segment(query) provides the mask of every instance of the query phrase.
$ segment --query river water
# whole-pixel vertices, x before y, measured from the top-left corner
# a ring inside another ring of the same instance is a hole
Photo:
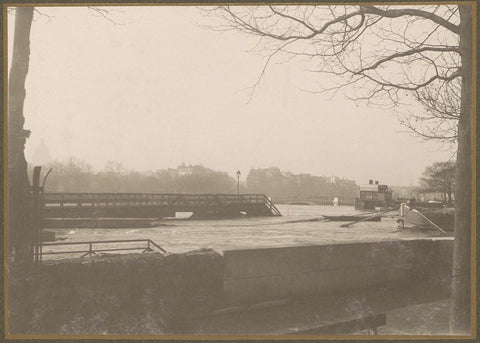
[[[95,241],[137,239],[150,239],[168,252],[173,253],[185,252],[205,248],[209,248],[221,253],[225,250],[236,249],[307,245],[353,242],[404,240],[438,237],[443,237],[440,232],[433,230],[407,229],[398,230],[395,216],[397,212],[391,212],[379,222],[361,222],[346,228],[339,227],[343,222],[316,221],[296,222],[289,222],[319,218],[323,215],[349,215],[363,213],[351,207],[341,206],[327,206],[277,205],[283,216],[279,217],[244,218],[217,220],[165,220],[161,222],[162,226],[149,228],[113,229],[55,229],[57,239],[62,242]],[[146,246],[142,243],[95,244],[93,249]],[[44,247],[43,252],[88,249],[88,246],[70,246]],[[80,253],[74,254],[44,255],[43,259],[79,257]]]

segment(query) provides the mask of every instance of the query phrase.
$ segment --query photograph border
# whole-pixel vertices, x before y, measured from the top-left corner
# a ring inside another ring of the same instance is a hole
[[[88,1],[84,2],[78,1],[57,2],[45,1],[7,1],[2,4],[3,18],[3,107],[4,111],[3,126],[3,185],[3,196],[2,200],[3,210],[3,225],[2,229],[3,239],[3,294],[4,306],[2,306],[4,322],[2,326],[3,336],[6,340],[38,339],[47,340],[95,339],[108,341],[117,340],[192,340],[200,341],[209,340],[246,340],[267,341],[290,340],[294,341],[303,340],[349,340],[376,341],[407,340],[411,339],[420,340],[455,340],[476,339],[478,322],[477,313],[477,252],[476,247],[477,237],[476,233],[477,217],[477,154],[479,150],[478,137],[477,105],[478,93],[477,57],[478,51],[477,41],[478,29],[477,23],[478,13],[478,1],[359,1],[291,1],[286,2],[272,1],[200,1],[196,2],[188,1],[160,1],[156,2],[148,1],[127,2],[115,1],[104,2]],[[211,6],[226,4],[234,6],[268,4],[281,5],[355,5],[366,3],[374,5],[396,5],[409,4],[414,5],[431,4],[471,4],[474,12],[473,19],[473,93],[477,95],[472,100],[472,192],[471,207],[472,212],[471,245],[471,335],[397,335],[379,336],[355,335],[317,336],[226,335],[108,335],[89,334],[85,335],[55,334],[51,335],[39,334],[9,334],[8,329],[8,204],[8,165],[7,161],[8,151],[7,106],[8,72],[8,7],[25,7],[29,6],[52,7],[103,6]]]

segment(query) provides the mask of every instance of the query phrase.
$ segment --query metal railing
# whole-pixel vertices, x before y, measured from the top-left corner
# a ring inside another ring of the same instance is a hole
[[[196,194],[162,193],[43,193],[43,202],[47,207],[52,206],[68,207],[73,206],[134,206],[157,205],[172,205],[183,204],[206,205],[218,202],[225,204],[235,204],[240,203],[259,204],[264,202],[264,194]]]
[[[270,198],[265,195],[263,195],[264,197],[264,203],[265,203],[267,207],[271,212],[274,216],[281,216],[281,214],[279,210],[276,207]]]
[[[153,247],[164,253],[167,253],[164,249],[150,239],[131,239],[127,240],[115,240],[93,241],[71,242],[42,243],[39,252],[39,260],[41,261],[43,255],[73,254],[84,253],[80,257],[90,256],[91,257],[99,252],[121,251],[142,250],[142,253],[153,252]],[[51,251],[44,252],[43,247],[70,246],[72,245],[87,245],[88,249],[67,250]],[[147,244],[140,246],[135,246],[107,248],[94,248],[94,245],[114,244],[123,243],[132,243],[143,242]]]

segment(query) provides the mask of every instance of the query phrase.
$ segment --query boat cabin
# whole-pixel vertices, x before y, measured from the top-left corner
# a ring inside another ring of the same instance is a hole
[[[389,204],[392,202],[392,190],[386,185],[381,184],[377,181],[369,180],[369,184],[360,186],[355,197],[355,209],[375,210],[375,208],[380,207],[387,210]]]

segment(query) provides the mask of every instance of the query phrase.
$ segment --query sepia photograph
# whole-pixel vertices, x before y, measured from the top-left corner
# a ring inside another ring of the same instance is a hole
[[[461,339],[476,339],[476,97],[477,5],[476,1],[404,3],[231,3],[216,1],[208,3],[7,3],[3,5],[4,68],[3,215],[4,339],[29,339],[276,340]]]

